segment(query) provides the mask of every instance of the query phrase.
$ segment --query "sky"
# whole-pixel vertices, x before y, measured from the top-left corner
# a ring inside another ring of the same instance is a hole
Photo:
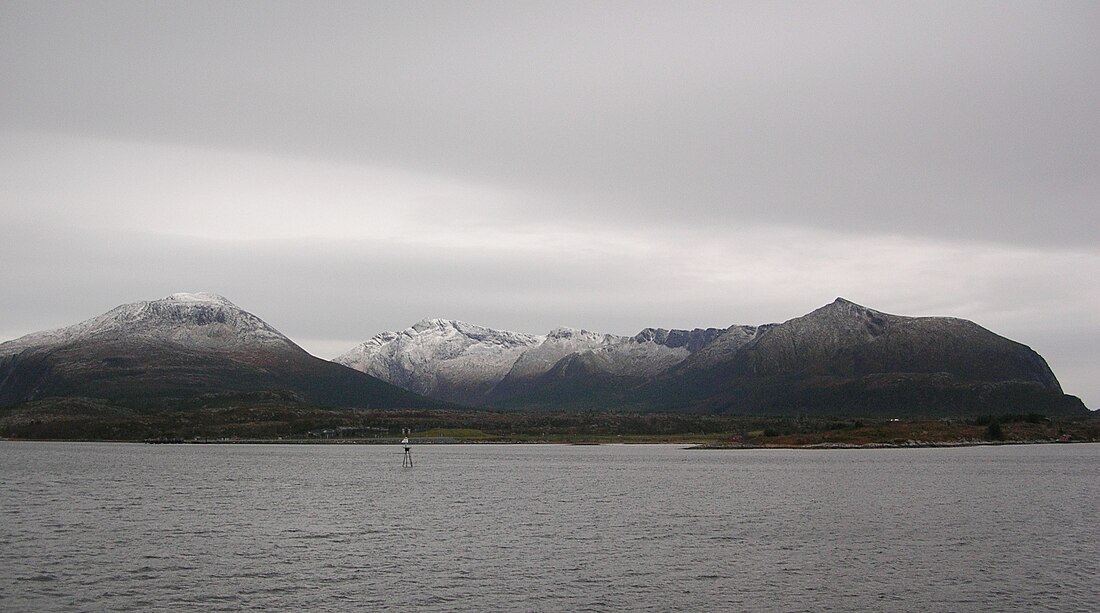
[[[558,325],[629,335],[645,327],[687,328],[782,322],[841,297],[890,314],[962,317],[1029,346],[1045,357],[1067,392],[1100,409],[1100,4],[1093,2],[568,2],[202,2],[5,2],[0,13],[0,340],[75,323],[125,303],[186,291],[216,291],[268,322],[317,356],[331,358],[382,331],[401,330],[426,317],[451,318],[500,329],[542,334]]]

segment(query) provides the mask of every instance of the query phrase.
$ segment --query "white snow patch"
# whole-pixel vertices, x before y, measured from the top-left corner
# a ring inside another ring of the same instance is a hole
[[[138,302],[122,305],[101,315],[65,328],[33,333],[0,345],[0,356],[15,354],[32,347],[46,347],[93,339],[114,340],[153,340],[218,350],[237,350],[257,345],[283,346],[302,351],[292,341],[254,315],[241,309],[225,298],[212,293],[177,293],[159,300]]]
[[[202,303],[209,303],[225,305],[233,305],[230,301],[221,295],[205,292],[196,292],[192,293],[183,292],[172,294],[162,300],[166,301]]]

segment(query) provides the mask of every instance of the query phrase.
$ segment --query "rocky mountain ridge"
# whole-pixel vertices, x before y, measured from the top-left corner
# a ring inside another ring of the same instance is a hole
[[[1043,358],[1029,347],[998,335],[970,321],[951,317],[908,317],[885,313],[839,298],[832,303],[781,324],[762,326],[750,339],[747,334],[717,342],[641,387],[631,398],[637,403],[646,398],[662,408],[764,414],[830,413],[851,414],[945,415],[1041,411],[1054,413],[1085,410],[1079,399],[1064,395],[1057,380]]]
[[[667,369],[720,335],[720,330],[669,330],[648,327],[633,338],[560,327],[542,336],[497,330],[454,320],[425,319],[402,331],[381,333],[333,360],[338,363],[351,367],[420,394],[462,404],[477,405],[512,396],[509,390],[523,390],[533,380],[541,377],[567,356],[586,355],[599,362],[602,369],[615,376],[652,376]]]
[[[508,371],[526,350],[543,342],[545,337],[495,330],[458,321],[439,319],[425,319],[402,331],[380,333],[332,361],[339,363],[420,394],[464,404],[475,404],[485,397],[495,382]]]
[[[1044,359],[1028,347],[995,334],[968,320],[945,317],[910,317],[888,314],[840,298],[806,315],[779,324],[735,325],[725,329],[666,330],[649,327],[631,338],[561,327],[541,337],[528,335],[505,354],[488,346],[459,341],[466,349],[443,355],[422,350],[435,345],[433,328],[419,324],[409,331],[383,334],[368,342],[386,350],[342,356],[336,360],[433,397],[471,404],[503,407],[578,410],[675,410],[786,414],[813,413],[873,414],[886,412],[944,414],[1024,410],[1029,406],[1055,412],[1083,409],[1079,399],[1065,395]],[[451,387],[423,384],[441,377],[449,381],[463,380],[461,401]],[[492,330],[491,339],[515,334]],[[402,341],[417,336],[416,344]]]

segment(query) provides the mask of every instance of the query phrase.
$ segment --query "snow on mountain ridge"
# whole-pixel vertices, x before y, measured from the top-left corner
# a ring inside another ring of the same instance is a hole
[[[496,330],[459,321],[435,318],[423,320],[404,330],[379,334],[333,360],[412,391],[467,403],[478,402],[493,384],[507,372],[522,353],[530,347],[542,342],[541,336]]]
[[[539,341],[544,337],[536,335],[498,330],[476,325],[461,321],[436,318],[422,320],[413,326],[405,330],[400,334],[423,333],[435,330],[447,334],[455,333],[484,344],[505,346],[528,345],[535,341]]]
[[[233,303],[223,296],[217,294],[205,292],[198,292],[192,293],[183,292],[172,294],[161,300],[176,302],[185,302],[212,303],[235,307]]]
[[[534,379],[550,370],[560,361],[574,355],[592,355],[598,358],[597,362],[611,374],[618,376],[652,376],[685,359],[691,352],[685,347],[671,347],[649,339],[645,335],[629,337],[563,328],[558,328],[551,332],[543,343],[524,353],[503,380],[506,387],[514,387],[520,381]]]
[[[177,343],[208,348],[233,349],[257,344],[285,346],[302,351],[298,346],[265,322],[219,295],[207,293],[177,293],[158,300],[137,302],[121,305],[101,315],[67,327],[29,334],[0,345],[0,355],[10,355],[31,347],[50,346],[93,339],[142,340]]]
[[[690,330],[655,328],[645,328],[631,339],[637,343],[652,342],[674,348],[685,347],[692,353],[696,352],[709,344],[727,331],[722,329],[714,328],[697,328]]]
[[[454,320],[431,318],[422,320],[402,331],[381,333],[333,360],[415,392],[460,403],[481,404],[499,384],[504,389],[538,377],[569,356],[592,355],[605,371],[616,376],[652,376],[673,366],[723,333],[721,329],[669,330],[649,327],[633,337],[606,334],[560,326],[542,336],[497,330]]]
[[[618,340],[626,338],[609,334],[603,334],[582,329],[578,329],[567,327],[559,327],[550,331],[546,336],[547,340],[553,339],[565,341],[569,339],[579,342],[606,342],[612,339]]]

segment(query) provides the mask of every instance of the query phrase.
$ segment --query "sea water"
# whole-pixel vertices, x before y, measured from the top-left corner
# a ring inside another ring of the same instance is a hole
[[[0,611],[466,610],[470,611],[739,610],[780,611],[1096,611],[1100,603],[1100,444],[977,447],[944,449],[692,451],[665,445],[413,445],[414,468],[403,468],[401,446],[345,445],[161,445],[0,441]]]

